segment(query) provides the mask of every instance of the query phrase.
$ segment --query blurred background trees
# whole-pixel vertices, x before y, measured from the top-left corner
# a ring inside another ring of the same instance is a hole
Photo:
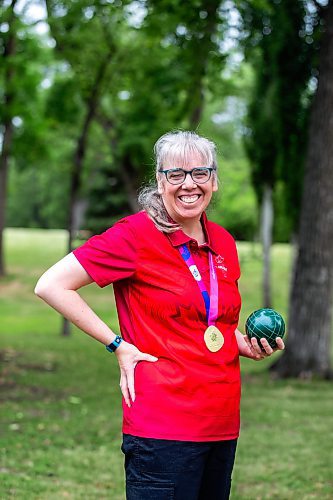
[[[275,306],[270,289],[270,248],[273,242],[292,242],[295,249],[295,271],[290,303],[291,339],[286,354],[275,368],[282,374],[292,373],[285,366],[299,366],[292,374],[312,372],[328,375],[331,319],[333,259],[330,231],[332,202],[322,185],[329,186],[332,160],[319,154],[329,149],[331,101],[328,96],[332,79],[329,67],[332,33],[326,29],[333,2],[326,0],[194,0],[189,4],[180,0],[4,0],[0,7],[0,275],[5,273],[2,239],[3,227],[67,228],[69,250],[75,236],[103,231],[120,217],[138,209],[136,195],[141,185],[153,179],[152,145],[162,133],[175,128],[193,129],[213,139],[218,144],[221,185],[210,217],[230,230],[237,239],[251,240],[263,237],[263,304]],[[318,324],[323,333],[319,357],[313,355]],[[306,328],[310,342],[299,352],[298,346]],[[304,164],[307,170],[303,203]],[[317,303],[326,290],[326,302]],[[312,287],[314,275],[318,282]]]
[[[190,10],[180,1],[132,2],[49,0],[45,2],[21,1],[15,16],[20,20],[22,33],[34,40],[44,63],[34,84],[35,95],[30,94],[29,103],[43,126],[42,144],[44,148],[43,156],[37,149],[37,131],[19,114],[14,126],[14,137],[20,137],[30,129],[31,141],[24,144],[20,140],[20,148],[35,152],[34,161],[27,161],[23,170],[16,155],[16,148],[12,149],[6,219],[8,226],[21,227],[65,228],[68,224],[68,207],[73,196],[73,174],[77,188],[74,226],[96,231],[104,229],[120,216],[137,209],[136,200],[137,189],[153,175],[152,144],[163,132],[175,128],[198,128],[201,133],[213,134],[221,153],[222,189],[224,197],[235,190],[232,176],[241,176],[247,198],[243,203],[249,210],[239,215],[240,223],[238,229],[234,199],[230,199],[231,217],[226,207],[223,217],[229,220],[235,236],[246,240],[256,234],[255,202],[250,184],[242,142],[242,120],[251,83],[252,73],[250,68],[242,68],[237,60],[242,57],[234,39],[232,52],[225,41],[230,30],[230,8],[216,1],[196,1]],[[10,0],[3,3],[1,34],[4,43],[8,37],[6,17],[14,5]],[[39,62],[35,54],[31,59],[26,51],[25,67],[31,71]],[[227,173],[229,161],[233,164],[234,173]],[[223,177],[223,170],[230,180]],[[227,62],[230,56],[235,62]]]

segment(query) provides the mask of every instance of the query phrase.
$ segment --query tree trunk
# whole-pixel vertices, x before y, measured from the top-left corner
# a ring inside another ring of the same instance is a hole
[[[273,212],[272,189],[267,183],[264,187],[261,212],[261,234],[263,253],[263,307],[271,307],[272,302],[271,301],[271,255],[272,241],[273,219]]]
[[[188,90],[188,97],[186,101],[184,112],[185,114],[189,112],[189,128],[195,130],[200,124],[204,108],[204,100],[205,102],[204,89],[206,86],[205,80],[211,51],[213,50],[212,38],[216,30],[219,20],[219,15],[218,10],[220,6],[220,0],[208,0],[203,3],[203,8],[206,12],[207,16],[203,22],[202,33],[203,36],[199,39],[194,36],[192,49],[193,51],[192,58],[193,66],[192,71],[194,75],[191,86]]]
[[[5,225],[5,218],[7,191],[7,183],[9,166],[9,162],[13,133],[12,115],[11,110],[14,98],[13,86],[14,72],[14,68],[9,60],[15,55],[16,48],[15,29],[14,25],[15,17],[14,8],[17,0],[13,0],[9,8],[10,14],[8,18],[9,28],[8,38],[4,47],[3,60],[6,67],[4,77],[4,104],[5,116],[2,125],[3,132],[2,141],[2,146],[0,158],[0,277],[5,275],[5,267],[4,250],[3,237]]]
[[[139,187],[137,173],[129,155],[125,153],[123,157],[119,157],[116,153],[118,149],[118,142],[113,133],[115,128],[114,121],[103,113],[99,112],[98,121],[103,128],[105,133],[109,138],[111,148],[111,152],[118,167],[119,175],[123,183],[126,194],[129,207],[133,214],[134,213],[138,212],[141,208],[137,200],[137,192]]]
[[[129,155],[125,155],[120,165],[119,172],[124,185],[127,197],[128,202],[131,210],[134,213],[138,212],[141,208],[137,201],[137,192],[138,186],[136,182],[137,180],[137,176],[130,157]]]
[[[81,180],[83,167],[87,146],[89,130],[96,113],[99,101],[101,87],[111,54],[107,54],[107,55],[100,65],[97,71],[94,84],[91,89],[89,97],[87,101],[87,110],[85,120],[84,120],[81,132],[78,138],[73,160],[73,167],[71,175],[70,190],[69,211],[67,227],[68,231],[68,252],[71,252],[73,248],[73,240],[77,227],[74,226],[77,219],[76,214],[78,214],[82,205],[82,200],[79,199],[79,194],[81,186]]]
[[[313,101],[310,119],[309,138],[306,162],[299,237],[299,247],[291,293],[290,316],[286,350],[280,359],[271,368],[281,377],[293,376],[310,378],[315,375],[324,378],[332,378],[330,360],[330,342],[332,331],[333,258],[333,199],[332,195],[333,177],[333,7],[333,1],[330,0],[325,10],[323,19],[325,28],[321,42],[318,87]]]
[[[0,160],[0,277],[5,276],[4,240],[5,218],[6,207],[7,189],[8,167],[13,131],[13,126],[11,120],[4,124],[4,129],[2,149]]]
[[[81,186],[81,180],[88,139],[89,130],[92,122],[96,114],[99,101],[101,87],[111,54],[107,55],[98,68],[94,84],[91,89],[89,97],[87,101],[87,111],[80,135],[79,135],[73,161],[73,166],[70,183],[70,190],[69,207],[67,227],[68,233],[68,254],[73,250],[73,241],[76,232],[79,228],[78,223],[84,216],[83,212],[86,206],[84,202],[79,197]],[[70,334],[70,324],[66,318],[64,318],[62,331],[62,335],[67,336]]]

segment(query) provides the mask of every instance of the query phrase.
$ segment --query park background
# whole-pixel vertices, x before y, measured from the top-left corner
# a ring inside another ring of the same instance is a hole
[[[122,216],[137,210],[136,192],[154,177],[152,146],[161,134],[172,129],[192,129],[214,140],[218,146],[220,187],[208,216],[228,229],[237,240],[242,271],[240,286],[243,299],[240,329],[251,311],[265,305],[275,307],[288,321],[287,351],[261,363],[242,359],[243,386],[242,427],[232,490],[232,499],[328,499],[333,497],[332,468],[332,371],[333,196],[333,1],[321,0],[191,0],[122,1],[118,0],[3,0],[0,6],[0,374],[1,430],[0,497],[30,499],[124,499],[119,378],[116,361],[99,345],[72,327],[33,295],[33,288],[41,273],[89,235],[104,230]],[[81,292],[99,315],[114,329],[118,328],[111,286],[101,291],[94,284]]]

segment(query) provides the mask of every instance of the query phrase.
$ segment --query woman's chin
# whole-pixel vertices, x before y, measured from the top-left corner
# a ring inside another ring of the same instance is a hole
[[[184,221],[191,220],[199,220],[202,214],[203,210],[201,207],[191,207],[188,206],[184,207],[177,207],[176,216],[177,221],[181,223],[183,219]]]
[[[182,213],[195,213],[201,215],[203,211],[207,208],[207,204],[203,202],[203,200],[201,196],[196,202],[192,203],[186,203],[178,199],[176,203],[177,210]]]

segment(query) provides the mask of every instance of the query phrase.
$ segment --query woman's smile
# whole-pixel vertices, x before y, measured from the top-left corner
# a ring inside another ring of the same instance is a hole
[[[199,199],[201,195],[197,194],[192,194],[194,195],[182,195],[177,198],[183,203],[187,205],[190,205],[195,203]]]

